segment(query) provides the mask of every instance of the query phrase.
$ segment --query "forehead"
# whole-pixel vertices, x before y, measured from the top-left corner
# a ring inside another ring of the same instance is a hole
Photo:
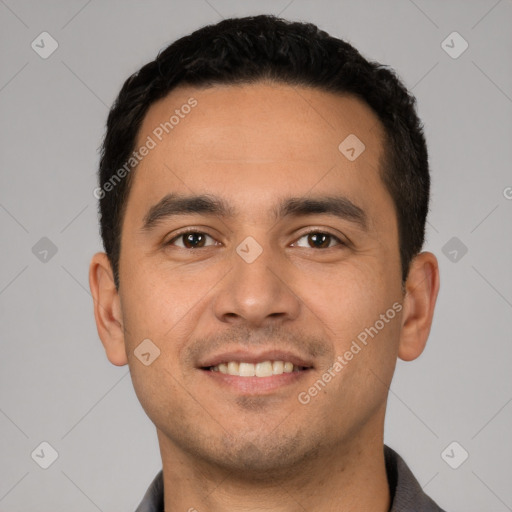
[[[213,192],[236,199],[241,208],[279,191],[280,198],[287,192],[295,196],[310,192],[332,191],[335,186],[348,197],[386,193],[379,174],[380,162],[383,151],[383,128],[376,115],[364,102],[353,96],[330,93],[315,89],[284,84],[257,83],[246,85],[215,86],[210,88],[180,87],[150,107],[140,129],[136,146],[141,148],[150,138],[154,146],[137,166],[131,192],[148,205],[154,203],[170,192],[197,193]],[[369,199],[359,198],[363,203]]]
[[[254,160],[265,158],[270,159],[286,156],[319,159],[329,147],[331,155],[339,156],[338,144],[349,134],[354,134],[378,154],[383,133],[379,120],[367,104],[352,95],[342,95],[311,88],[265,82],[253,84],[235,85],[222,85],[204,89],[180,87],[150,107],[145,117],[138,136],[139,141],[155,131],[175,114],[170,131],[161,135],[165,138],[160,143],[179,146],[182,157]],[[192,97],[198,102],[192,109],[186,107]],[[238,143],[229,145],[218,144],[230,140]],[[294,152],[300,148],[300,154]]]

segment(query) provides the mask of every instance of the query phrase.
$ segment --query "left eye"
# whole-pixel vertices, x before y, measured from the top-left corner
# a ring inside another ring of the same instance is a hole
[[[183,248],[188,249],[192,249],[205,247],[205,242],[207,238],[214,240],[213,238],[205,233],[194,231],[190,231],[188,232],[182,233],[170,240],[166,245],[176,245]],[[182,241],[181,245],[175,242],[177,241]]]
[[[320,248],[318,249],[328,248],[332,247],[331,242],[336,241],[338,245],[344,245],[344,243],[337,237],[331,234],[318,231],[312,231],[314,232],[307,233],[300,237],[299,240],[306,238],[308,244],[312,244],[307,248]],[[298,242],[294,243],[298,245]],[[305,247],[300,245],[298,246]]]

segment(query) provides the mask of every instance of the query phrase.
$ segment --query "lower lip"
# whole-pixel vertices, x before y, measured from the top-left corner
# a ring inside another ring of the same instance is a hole
[[[242,377],[234,375],[224,374],[218,371],[204,370],[200,370],[214,382],[233,390],[246,394],[266,394],[276,390],[300,381],[311,371],[309,369],[265,377]]]

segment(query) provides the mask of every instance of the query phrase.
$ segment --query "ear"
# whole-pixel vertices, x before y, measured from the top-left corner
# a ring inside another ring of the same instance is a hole
[[[91,262],[89,270],[89,283],[94,302],[94,312],[98,333],[106,352],[108,358],[111,363],[117,366],[122,366],[127,364],[127,359],[124,341],[124,336],[121,305],[119,295],[114,282],[113,273],[107,254],[101,252],[94,255]]]
[[[423,352],[430,332],[435,305],[440,285],[438,261],[434,254],[427,252],[422,252],[415,257],[411,263],[408,277],[405,285],[406,291],[404,298],[404,312],[402,316],[402,326],[399,345],[398,357],[406,362],[416,359]]]

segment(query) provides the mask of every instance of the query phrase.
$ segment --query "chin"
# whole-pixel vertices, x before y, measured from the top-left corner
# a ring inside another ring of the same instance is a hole
[[[304,463],[314,460],[320,449],[318,439],[311,439],[309,443],[305,443],[304,440],[299,441],[298,437],[282,436],[277,437],[271,433],[260,438],[255,437],[251,440],[230,437],[226,437],[220,444],[220,448],[216,450],[210,444],[208,453],[197,453],[195,454],[214,466],[222,468],[231,474],[231,478],[248,479],[255,482],[273,481],[285,477],[289,478],[290,473],[300,464],[304,470]]]

